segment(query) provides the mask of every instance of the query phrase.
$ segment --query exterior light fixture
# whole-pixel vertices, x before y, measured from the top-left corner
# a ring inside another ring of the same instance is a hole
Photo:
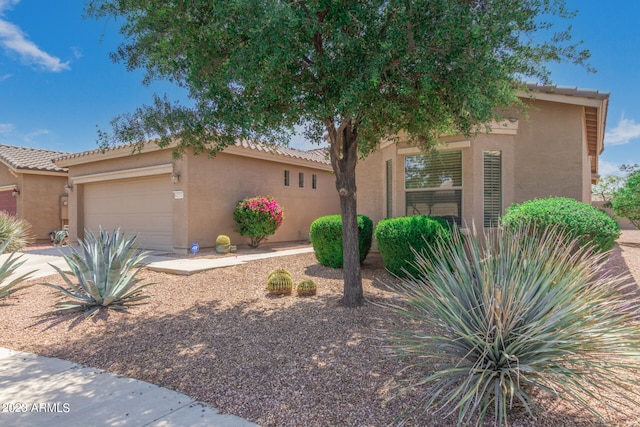
[[[64,189],[67,194],[71,192],[73,190],[73,186],[72,183],[68,182],[69,183],[65,184]]]
[[[15,197],[20,194],[20,191],[18,187],[16,186],[15,185],[12,191],[11,190],[11,194],[14,198]]]
[[[176,172],[173,172],[171,176],[171,181],[174,185],[179,183],[180,179],[180,173]]]

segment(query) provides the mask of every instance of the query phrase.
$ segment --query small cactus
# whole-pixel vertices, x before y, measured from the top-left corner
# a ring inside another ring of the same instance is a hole
[[[300,296],[308,296],[315,295],[317,291],[317,287],[316,283],[312,280],[303,280],[298,284],[296,289],[297,291],[297,295]]]
[[[231,243],[230,238],[226,235],[219,235],[216,239],[216,245],[224,246],[232,244]]]
[[[291,294],[293,287],[293,279],[291,273],[286,270],[282,269],[276,269],[269,273],[267,280],[267,289],[269,293],[274,295],[287,294]]]

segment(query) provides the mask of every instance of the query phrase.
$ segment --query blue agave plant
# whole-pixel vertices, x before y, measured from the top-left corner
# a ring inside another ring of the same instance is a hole
[[[149,297],[142,294],[143,288],[153,283],[140,284],[141,279],[135,277],[144,267],[143,261],[148,256],[148,252],[139,251],[136,242],[137,236],[126,236],[118,229],[111,234],[101,229],[97,236],[86,230],[84,241],[79,240],[79,249],[71,248],[71,254],[63,256],[69,267],[70,272],[66,272],[57,267],[52,265],[64,280],[68,287],[50,283],[45,284],[58,290],[63,298],[55,304],[55,312],[84,311],[85,318],[92,316],[102,308],[127,309],[127,305]],[[70,277],[74,275],[78,283],[74,284]]]

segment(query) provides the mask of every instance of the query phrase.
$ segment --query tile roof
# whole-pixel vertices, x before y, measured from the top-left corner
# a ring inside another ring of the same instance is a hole
[[[35,148],[6,145],[0,144],[0,159],[10,167],[16,170],[29,170],[55,172],[66,172],[67,169],[56,166],[53,162],[53,160],[70,153]]]
[[[324,164],[330,164],[327,148],[321,148],[310,150],[303,150],[282,146],[271,146],[244,140],[235,143],[235,147],[241,147],[259,151],[270,152],[274,154],[311,161]]]
[[[325,147],[306,151],[277,145],[273,146],[246,140],[235,142],[235,147],[261,152],[314,162],[326,165],[330,164],[328,152]],[[122,149],[129,147],[133,148],[133,145],[121,145],[108,148],[107,150],[98,149],[77,153],[61,153],[62,155],[53,158],[57,160],[65,160],[85,157]],[[145,146],[154,144],[154,140],[145,142]]]
[[[595,89],[589,89],[570,86],[565,86],[545,85],[534,83],[528,83],[527,86],[530,91],[569,96],[573,96],[596,99],[609,99],[611,93],[607,92],[601,92]]]

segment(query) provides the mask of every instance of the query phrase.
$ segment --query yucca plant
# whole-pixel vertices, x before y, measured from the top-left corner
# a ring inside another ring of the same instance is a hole
[[[401,389],[426,388],[421,409],[456,414],[459,425],[474,420],[480,425],[489,413],[497,425],[508,425],[507,416],[516,404],[531,414],[538,410],[532,393],[537,390],[558,397],[605,420],[591,402],[637,408],[640,367],[640,344],[639,299],[631,292],[636,285],[626,277],[614,276],[602,267],[605,254],[595,254],[592,249],[578,246],[561,231],[553,228],[538,233],[531,226],[510,230],[498,229],[480,239],[455,234],[451,242],[440,240],[436,252],[440,257],[415,256],[418,274],[403,281],[397,289],[406,299],[405,303],[392,305],[392,309],[415,322],[416,330],[388,330],[389,346],[394,356],[405,357],[418,374],[402,384]],[[601,393],[606,391],[610,398],[603,399]]]
[[[142,262],[148,256],[148,252],[139,252],[136,243],[137,236],[126,236],[118,229],[111,234],[101,229],[97,236],[86,230],[84,241],[80,240],[78,250],[72,247],[70,255],[65,255],[64,258],[70,268],[70,274],[53,265],[69,288],[55,284],[45,284],[58,290],[64,298],[56,303],[54,312],[63,312],[81,310],[86,318],[93,315],[102,308],[127,309],[127,305],[148,297],[141,294],[144,288],[152,283],[141,284],[136,276],[144,266]],[[74,284],[70,277],[74,275],[78,282]]]
[[[23,248],[31,243],[33,239],[31,235],[31,224],[26,221],[9,214],[4,211],[0,211],[0,240],[4,242],[3,246],[4,250],[0,253],[14,252]]]
[[[17,256],[15,250],[4,260],[0,266],[0,300],[18,290],[24,288],[17,286],[22,282],[29,279],[29,276],[35,271],[31,271],[14,278],[6,283],[5,282],[14,274],[16,270],[26,262],[26,260],[20,260],[23,256],[22,254]],[[4,253],[7,247],[11,246],[10,240],[6,240],[0,244],[0,254]]]

